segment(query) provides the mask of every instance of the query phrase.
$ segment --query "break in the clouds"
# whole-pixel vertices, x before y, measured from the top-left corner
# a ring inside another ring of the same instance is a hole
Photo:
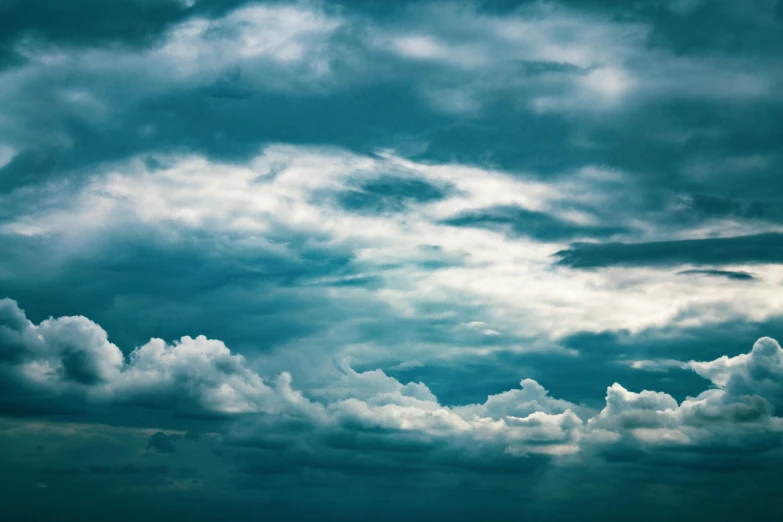
[[[783,2],[726,0],[394,2],[275,2],[232,0],[11,1],[0,2],[0,436],[4,519],[122,520],[181,517],[197,520],[311,519],[487,519],[606,520],[772,518],[783,510],[776,473],[783,443],[783,311],[783,187],[781,183]]]

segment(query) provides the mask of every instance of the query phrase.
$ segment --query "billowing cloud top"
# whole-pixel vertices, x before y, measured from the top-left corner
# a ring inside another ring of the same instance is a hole
[[[773,338],[759,338],[750,353],[706,362],[691,361],[686,365],[716,386],[679,403],[668,393],[652,391],[631,392],[616,382],[607,388],[605,406],[598,413],[565,400],[552,398],[544,387],[532,379],[521,380],[520,388],[489,396],[484,403],[450,407],[441,404],[425,383],[402,383],[380,370],[357,372],[346,362],[341,365],[340,376],[326,387],[324,400],[312,400],[293,387],[290,373],[281,373],[272,386],[220,341],[186,337],[170,345],[155,338],[124,357],[102,328],[85,317],[63,317],[32,324],[13,300],[0,301],[4,352],[2,370],[7,384],[3,408],[12,415],[35,398],[37,408],[85,408],[81,415],[94,415],[89,406],[160,409],[171,415],[215,416],[227,425],[229,443],[250,443],[280,429],[279,438],[300,442],[302,434],[285,434],[285,419],[297,418],[307,427],[309,444],[329,444],[330,436],[359,436],[368,431],[383,430],[385,441],[376,444],[419,444],[451,455],[457,464],[464,458],[475,459],[471,465],[494,464],[494,459],[509,460],[534,454],[557,456],[575,453],[602,451],[620,444],[643,449],[653,459],[658,451],[690,450],[696,453],[705,448],[727,446],[749,452],[765,452],[783,446],[783,419],[775,415],[783,395],[783,350]],[[160,435],[149,442],[151,446],[161,445]],[[353,448],[357,454],[363,450],[360,444]]]
[[[8,492],[2,519],[139,520],[171,515],[196,520],[316,519],[615,520],[766,518],[783,511],[776,473],[783,452],[783,324],[783,186],[780,181],[783,108],[783,2],[722,0],[395,2],[269,2],[257,0],[26,0],[0,1],[0,470],[0,490]],[[54,508],[73,505],[66,517]]]

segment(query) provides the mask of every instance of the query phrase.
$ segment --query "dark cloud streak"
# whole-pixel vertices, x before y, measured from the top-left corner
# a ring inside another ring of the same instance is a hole
[[[783,263],[783,233],[769,233],[757,235],[717,238],[665,241],[642,243],[576,243],[556,254],[560,258],[556,264],[578,269],[585,269],[615,266],[667,266],[684,264],[709,265],[776,263]]]

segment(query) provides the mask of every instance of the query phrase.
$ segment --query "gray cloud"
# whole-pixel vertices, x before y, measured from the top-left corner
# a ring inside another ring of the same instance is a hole
[[[172,435],[169,435],[163,432],[157,432],[150,436],[146,449],[149,451],[163,453],[174,453],[176,450],[176,442],[182,437],[176,434]]]
[[[625,233],[626,229],[620,226],[601,226],[579,225],[563,221],[547,213],[512,207],[497,207],[493,208],[466,212],[443,221],[448,225],[464,227],[479,227],[506,231],[515,236],[527,236],[543,241],[555,241],[572,240],[578,238],[602,238]]]
[[[712,269],[691,269],[679,272],[679,274],[686,275],[705,275],[710,276],[723,277],[734,280],[740,280],[749,281],[754,280],[753,274],[743,271],[720,270]]]
[[[665,241],[642,243],[574,243],[569,249],[560,251],[556,255],[560,257],[559,264],[575,268],[596,268],[610,266],[676,265],[680,264],[713,265],[747,263],[783,263],[783,234],[770,233],[757,235],[717,238]]]
[[[347,210],[372,214],[378,214],[404,211],[410,204],[434,202],[443,199],[448,191],[448,187],[438,187],[425,181],[412,178],[403,178],[391,176],[387,176],[382,178],[373,180],[366,180],[358,184],[357,188],[346,190],[338,195],[339,202]]]

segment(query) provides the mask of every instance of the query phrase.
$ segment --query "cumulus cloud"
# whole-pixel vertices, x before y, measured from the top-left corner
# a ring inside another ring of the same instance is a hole
[[[751,352],[731,358],[725,356],[710,362],[690,362],[687,366],[713,383],[716,387],[679,403],[671,396],[665,393],[648,391],[633,393],[616,383],[607,389],[607,405],[599,414],[588,421],[587,432],[598,440],[629,443],[642,448],[691,448],[704,451],[764,451],[779,447],[783,439],[783,419],[776,416],[776,407],[780,402],[783,374],[780,370],[783,352],[775,340],[763,337],[755,343]]]
[[[783,355],[783,351],[776,340],[764,337],[758,340],[754,345],[750,353],[731,357],[724,356],[716,360],[708,362],[690,362],[690,366],[696,373],[709,380],[733,397],[754,396],[762,397],[773,405],[778,413],[783,413]]]
[[[30,389],[46,392],[45,401],[71,400],[70,395],[79,394],[89,403],[115,402],[190,412],[235,413],[260,411],[273,406],[275,394],[256,373],[247,368],[243,356],[233,354],[222,342],[209,340],[202,336],[195,338],[185,337],[170,345],[157,338],[133,350],[126,359],[119,348],[108,341],[107,334],[101,327],[84,317],[65,317],[44,320],[38,325],[32,324],[13,300],[0,300],[0,345],[4,372],[8,380],[17,383],[19,395]]]
[[[783,349],[771,338],[760,338],[749,354],[687,364],[716,387],[679,402],[667,393],[654,391],[633,392],[616,383],[607,389],[606,405],[600,412],[554,397],[536,381],[524,378],[517,389],[489,396],[484,403],[459,406],[444,406],[423,382],[401,383],[381,370],[355,371],[346,360],[340,364],[341,375],[324,388],[304,392],[293,387],[290,373],[280,374],[271,386],[238,355],[232,353],[221,341],[186,337],[170,345],[156,338],[123,357],[118,347],[108,342],[106,332],[86,318],[63,317],[32,324],[12,300],[4,299],[2,305],[0,376],[6,393],[42,392],[45,400],[79,402],[120,408],[129,406],[154,409],[175,414],[212,414],[222,418],[225,442],[234,446],[279,447],[315,466],[340,458],[340,452],[348,449],[363,452],[437,451],[437,458],[472,466],[481,462],[494,465],[505,460],[533,456],[555,458],[573,454],[600,455],[619,448],[633,449],[655,457],[675,450],[697,456],[741,451],[750,454],[778,449],[783,442],[783,419],[775,415],[783,387]],[[147,451],[172,454],[179,436],[156,432],[148,440]],[[325,447],[323,456],[314,459],[306,448]]]
[[[46,320],[37,325],[30,322],[14,301],[4,298],[0,303],[0,355],[4,365],[14,368],[15,377],[33,385],[59,392],[73,388],[85,388],[110,382],[119,374],[123,363],[123,356],[118,347],[108,341],[107,334],[101,327],[84,317],[64,317]]]

